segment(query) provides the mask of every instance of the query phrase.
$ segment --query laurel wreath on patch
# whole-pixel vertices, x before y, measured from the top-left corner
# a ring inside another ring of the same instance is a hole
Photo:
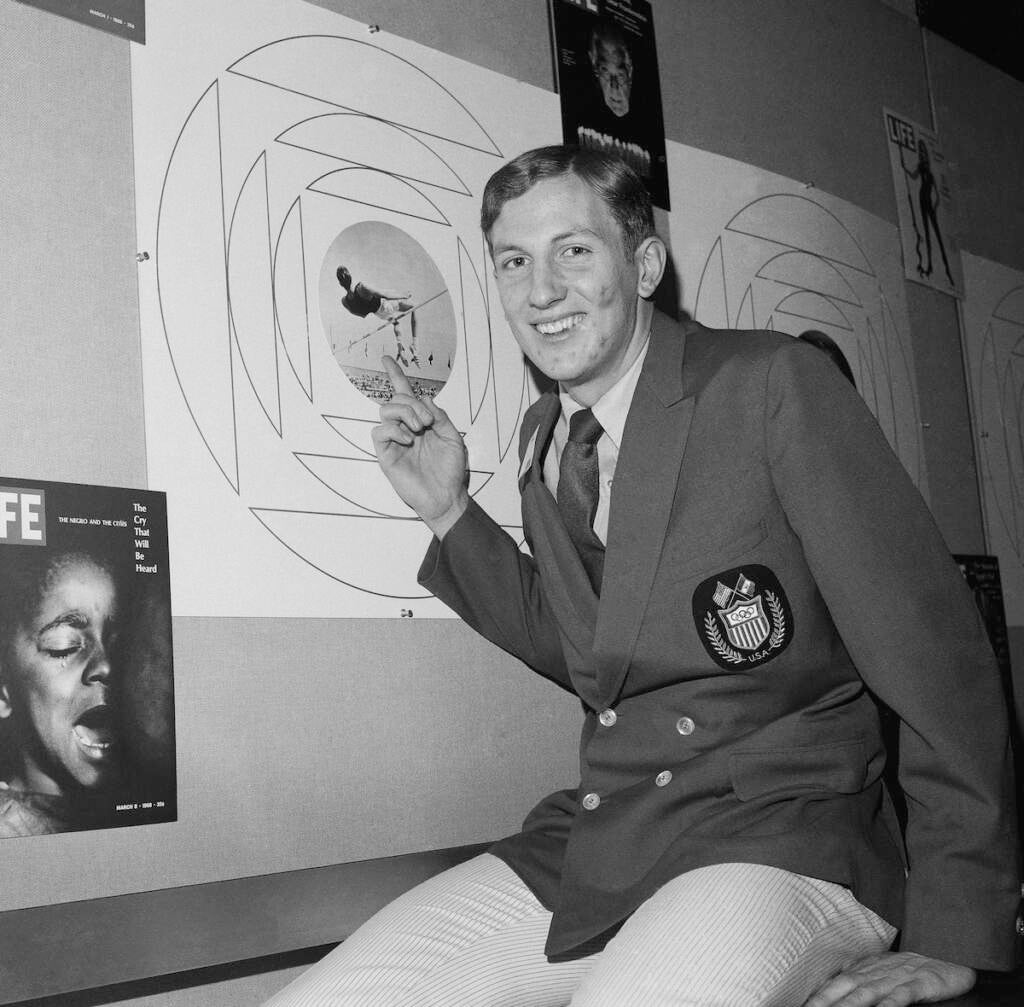
[[[765,596],[773,619],[773,631],[769,638],[769,648],[774,649],[781,645],[784,639],[786,628],[786,622],[783,608],[777,596],[772,591],[765,591]]]
[[[722,637],[711,613],[705,615],[704,624],[710,643],[719,656],[733,664],[742,663],[744,659],[743,655],[727,644]]]
[[[712,647],[723,659],[733,664],[741,663],[746,659],[739,651],[729,645],[722,636],[712,614],[707,612],[704,619],[704,626]],[[783,643],[786,630],[786,621],[784,611],[780,601],[774,593],[766,590],[764,594],[772,617],[773,630],[768,640],[768,649],[772,650],[778,648]]]

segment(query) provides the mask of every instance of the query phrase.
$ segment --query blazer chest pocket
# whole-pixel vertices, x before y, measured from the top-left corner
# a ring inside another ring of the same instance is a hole
[[[857,739],[824,745],[744,751],[732,753],[729,761],[730,775],[735,795],[742,801],[752,801],[766,798],[781,799],[815,795],[854,794],[863,790],[868,767],[864,743]]]
[[[697,537],[689,537],[687,549],[677,548],[665,552],[663,563],[671,564],[672,576],[675,581],[692,580],[716,571],[726,569],[733,565],[733,561],[754,549],[768,537],[767,521],[762,519],[752,526],[722,534],[718,529],[714,534]]]

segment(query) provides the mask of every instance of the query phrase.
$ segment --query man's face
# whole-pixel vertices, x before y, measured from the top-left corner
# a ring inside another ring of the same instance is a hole
[[[523,352],[544,374],[558,381],[583,404],[590,405],[633,363],[647,333],[636,331],[639,284],[638,253],[627,259],[620,228],[601,198],[576,175],[570,174],[537,182],[527,193],[504,204],[489,234],[498,289],[505,315]]]
[[[74,787],[89,788],[101,785],[112,774],[117,742],[108,697],[111,669],[108,652],[116,616],[115,586],[108,572],[86,560],[73,560],[56,572],[27,620],[16,627],[6,652],[0,658],[0,714],[8,720],[22,746],[21,786],[41,793],[60,794]]]
[[[594,72],[598,80],[605,103],[615,116],[621,117],[629,113],[632,78],[632,70],[627,55],[621,47],[598,42],[594,62]]]

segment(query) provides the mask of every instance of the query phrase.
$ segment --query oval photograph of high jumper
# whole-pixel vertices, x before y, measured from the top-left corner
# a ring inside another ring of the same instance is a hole
[[[332,355],[351,383],[364,395],[377,402],[391,398],[391,386],[380,360],[384,354],[393,357],[408,377],[418,397],[433,397],[443,388],[451,373],[456,349],[456,323],[448,287],[433,260],[418,242],[398,227],[379,221],[364,221],[345,228],[330,245],[320,270],[319,294],[321,318]]]

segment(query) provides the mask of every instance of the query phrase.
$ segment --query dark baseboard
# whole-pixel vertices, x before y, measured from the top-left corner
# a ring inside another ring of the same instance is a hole
[[[310,966],[334,948],[336,944],[328,944],[320,947],[298,950],[246,961],[212,966],[74,992],[66,992],[29,1000],[22,1000],[7,1007],[101,1007],[126,1001],[198,987],[294,968]]]
[[[416,884],[487,849],[485,844],[98,899],[0,912],[0,1005],[31,1002],[34,1007],[97,1007],[102,1003],[311,962],[342,940],[381,907]],[[284,961],[291,955],[300,956],[295,962]]]

